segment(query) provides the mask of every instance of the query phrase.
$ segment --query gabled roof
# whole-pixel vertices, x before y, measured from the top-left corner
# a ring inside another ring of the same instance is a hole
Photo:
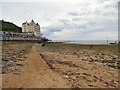
[[[27,21],[23,23],[21,24],[26,24],[27,22]]]
[[[36,25],[39,25],[37,22]]]
[[[36,23],[32,20],[31,21],[32,23]]]
[[[32,19],[30,23],[27,22],[27,21],[21,24],[24,25],[25,24],[30,25],[34,24],[39,25],[38,23],[35,23]]]

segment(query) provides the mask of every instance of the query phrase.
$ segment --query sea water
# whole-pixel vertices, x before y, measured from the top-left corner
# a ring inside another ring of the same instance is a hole
[[[107,44],[114,43],[118,43],[118,41],[116,40],[54,40],[51,42],[60,42],[74,44]]]

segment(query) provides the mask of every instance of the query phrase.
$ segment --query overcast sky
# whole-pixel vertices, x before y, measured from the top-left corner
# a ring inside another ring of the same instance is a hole
[[[29,22],[33,19],[34,21],[39,23],[41,26],[41,31],[45,37],[46,37],[53,40],[105,40],[108,38],[114,40],[116,40],[118,37],[118,1],[120,0],[31,0],[24,2],[26,0],[2,0],[2,16],[0,16],[0,19],[4,19],[5,21],[9,21],[19,26],[21,26],[23,22],[27,21]]]

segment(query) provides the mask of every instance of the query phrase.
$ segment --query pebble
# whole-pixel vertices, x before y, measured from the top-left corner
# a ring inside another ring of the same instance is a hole
[[[68,75],[64,75],[64,78],[68,79],[70,77]]]
[[[15,72],[12,74],[19,75],[20,75],[20,72]]]

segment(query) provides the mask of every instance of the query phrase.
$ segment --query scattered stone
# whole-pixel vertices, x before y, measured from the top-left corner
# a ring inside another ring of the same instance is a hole
[[[69,78],[68,75],[64,75],[64,78],[68,79]]]
[[[20,72],[15,72],[12,74],[19,75],[20,75]]]
[[[23,45],[19,44],[15,44],[17,45],[12,44],[8,45],[10,44],[6,45],[3,46],[2,55],[2,64],[4,67],[2,69],[2,73],[4,74],[10,72],[14,72],[15,70],[19,70],[21,66],[22,67],[24,64],[25,66],[25,60],[27,57],[26,52],[27,54],[32,46],[32,44],[21,44]]]
[[[19,66],[23,66],[23,63],[19,62],[17,62],[18,67]]]

